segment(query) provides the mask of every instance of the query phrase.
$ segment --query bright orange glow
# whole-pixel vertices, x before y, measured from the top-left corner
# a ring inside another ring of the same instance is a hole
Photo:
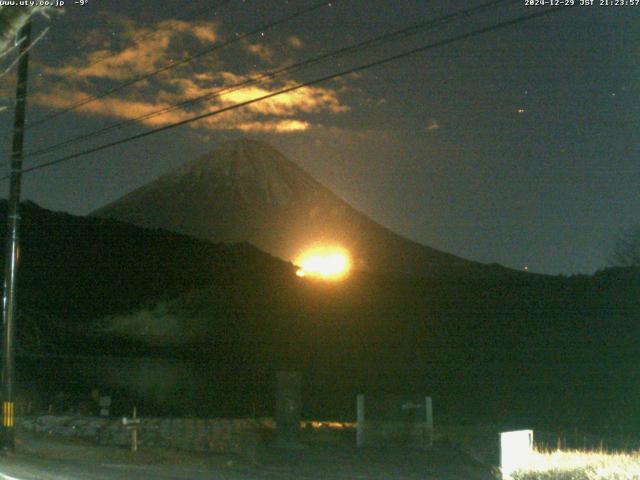
[[[330,280],[338,280],[346,276],[351,267],[349,255],[344,249],[337,247],[321,247],[311,249],[302,253],[297,259],[295,263],[300,267],[296,273],[297,276],[302,277],[310,276]]]

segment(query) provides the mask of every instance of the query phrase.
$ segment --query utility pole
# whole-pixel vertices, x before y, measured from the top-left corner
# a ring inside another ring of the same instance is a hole
[[[3,306],[2,369],[1,377],[2,385],[2,428],[0,438],[0,449],[5,452],[14,450],[15,444],[14,397],[14,382],[15,366],[14,359],[16,295],[16,279],[19,260],[19,210],[26,102],[28,70],[28,61],[31,32],[31,22],[27,21],[18,33],[20,59],[18,64],[13,142],[11,157],[10,188],[7,210],[7,224],[4,287]]]

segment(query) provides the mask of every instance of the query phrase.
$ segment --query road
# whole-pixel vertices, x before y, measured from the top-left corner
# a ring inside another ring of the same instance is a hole
[[[251,476],[246,473],[222,468],[214,469],[207,467],[194,467],[159,465],[142,465],[99,463],[88,463],[72,460],[62,460],[40,459],[29,456],[16,455],[9,458],[0,459],[0,480],[131,480],[156,479],[160,480],[171,479],[199,479],[242,480],[252,478],[271,478],[269,477]]]
[[[14,454],[0,459],[0,480],[139,480],[151,478],[161,480],[175,479],[212,480],[280,480],[284,479],[363,480],[439,480],[487,480],[492,478],[488,472],[468,465],[422,465],[400,458],[381,458],[368,464],[357,459],[345,462],[343,458],[336,458],[332,465],[327,464],[328,459],[318,459],[316,455],[310,455],[303,459],[290,458],[287,462],[278,461],[262,465],[248,466],[235,465],[215,467],[206,466],[121,464],[106,462],[98,463],[67,459],[55,459],[39,458],[29,455]]]
[[[427,451],[376,449],[360,449],[331,445],[316,445],[294,450],[271,448],[265,448],[253,462],[237,457],[195,457],[185,452],[158,453],[141,451],[134,455],[125,450],[64,441],[46,437],[24,439],[15,453],[0,457],[0,480],[136,480],[149,479],[166,480],[170,479],[215,480],[440,480],[488,480],[494,478],[486,467],[482,467],[454,449],[443,446]]]

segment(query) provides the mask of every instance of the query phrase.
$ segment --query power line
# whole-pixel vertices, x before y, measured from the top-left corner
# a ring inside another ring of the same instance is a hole
[[[130,86],[153,77],[159,74],[170,70],[233,44],[243,40],[249,37],[270,29],[299,17],[317,10],[332,3],[332,1],[325,0],[310,7],[278,19],[274,21],[261,26],[247,33],[235,36],[235,38],[221,43],[217,42],[211,47],[200,51],[183,59],[174,61],[164,66],[152,71],[139,76],[135,77],[112,88],[91,96],[57,112],[45,116],[27,125],[25,129],[29,129],[42,124],[74,110],[78,108],[110,95]]]
[[[556,12],[568,7],[560,6],[539,12],[522,16],[490,26],[478,29],[443,40],[409,50],[371,62],[289,87],[280,90],[269,94],[203,114],[197,115],[187,119],[134,135],[44,163],[23,170],[23,173],[39,170],[83,156],[174,128],[229,111],[240,108],[306,87],[331,80],[404,58],[436,48],[511,26]],[[3,176],[0,180],[5,180],[9,176]]]
[[[74,137],[50,146],[26,153],[25,158],[39,156],[56,150],[103,134],[126,125],[158,116],[183,107],[218,97],[223,94],[233,92],[261,82],[279,77],[284,74],[293,72],[321,62],[330,58],[334,58],[385,43],[394,40],[398,37],[404,38],[413,35],[426,28],[436,27],[454,20],[460,17],[470,16],[496,7],[504,3],[515,3],[515,0],[495,0],[475,7],[455,12],[433,20],[418,23],[411,26],[342,48],[269,72],[264,73],[218,90],[191,98],[186,100],[140,116],[122,121],[91,132]]]

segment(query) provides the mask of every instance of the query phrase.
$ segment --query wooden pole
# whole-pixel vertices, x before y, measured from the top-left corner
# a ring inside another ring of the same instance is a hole
[[[18,32],[19,50],[20,60],[18,66],[13,142],[11,156],[10,185],[9,198],[7,206],[7,226],[4,280],[2,358],[2,403],[3,413],[2,434],[0,438],[0,448],[4,451],[13,451],[15,447],[14,394],[15,359],[15,323],[16,301],[16,281],[19,262],[19,226],[20,222],[19,209],[21,186],[22,162],[28,74],[29,49],[31,42],[31,21],[27,22]]]

